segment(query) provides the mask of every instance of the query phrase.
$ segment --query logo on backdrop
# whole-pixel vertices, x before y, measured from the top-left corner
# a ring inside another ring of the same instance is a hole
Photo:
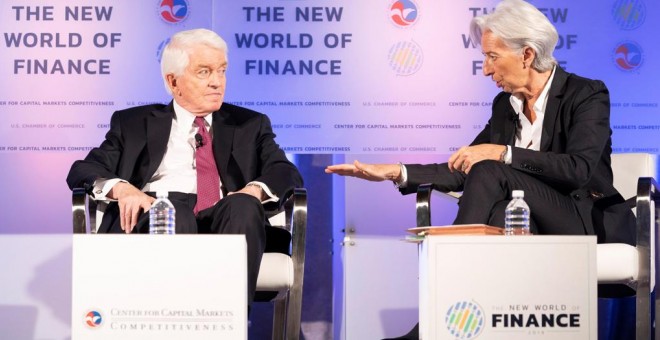
[[[416,23],[418,18],[418,7],[414,1],[408,0],[397,0],[391,3],[390,10],[390,17],[394,23],[399,27],[409,27]]]
[[[189,11],[189,6],[187,0],[161,0],[159,3],[159,9],[160,17],[165,21],[169,23],[175,24],[179,23],[183,21],[188,17]]]
[[[467,340],[476,338],[484,328],[485,324],[485,314],[482,308],[474,302],[466,301],[460,301],[449,307],[445,317],[445,322],[449,333],[457,339],[467,339]]]
[[[614,61],[618,68],[624,71],[636,71],[640,68],[644,61],[643,56],[644,58],[643,52],[639,44],[635,42],[631,41],[626,41],[618,44],[615,48],[613,54]]]
[[[612,14],[614,21],[618,24],[621,29],[628,30],[633,30],[639,28],[644,22],[646,15],[646,10],[644,2],[641,0],[617,0],[612,7]]]
[[[421,67],[423,62],[423,55],[421,47],[418,44],[411,40],[412,41],[401,41],[393,45],[388,52],[388,56],[389,64],[393,71],[395,71],[397,75],[406,76],[416,73]]]
[[[98,311],[90,310],[85,316],[84,321],[86,325],[90,328],[97,328],[101,326],[103,321],[102,315]]]
[[[164,49],[169,42],[170,42],[170,38],[168,38],[160,42],[157,48],[156,55],[158,63],[160,64],[162,58],[162,54]]]

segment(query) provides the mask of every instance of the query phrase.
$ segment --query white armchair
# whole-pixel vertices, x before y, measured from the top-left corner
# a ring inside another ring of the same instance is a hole
[[[266,211],[271,225],[267,231],[268,240],[258,275],[255,302],[272,302],[274,306],[272,339],[298,339],[300,333],[305,254],[305,244],[307,224],[307,194],[305,188],[297,188],[287,200],[282,211]],[[92,200],[81,187],[73,190],[72,202],[73,206],[73,233],[95,233],[100,223],[107,202]]]

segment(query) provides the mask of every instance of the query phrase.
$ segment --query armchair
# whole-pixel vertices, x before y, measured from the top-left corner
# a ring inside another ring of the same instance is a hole
[[[305,188],[297,188],[287,200],[282,210],[266,211],[271,225],[267,230],[267,239],[266,252],[263,256],[257,282],[255,301],[262,302],[272,302],[274,306],[273,321],[273,334],[272,339],[298,339],[300,333],[305,254],[305,245],[307,222],[307,194]],[[73,233],[96,233],[97,228],[101,221],[107,202],[92,200],[83,188],[75,188],[73,192],[72,200],[73,228]]]
[[[655,155],[639,153],[612,154],[612,167],[614,178],[614,185],[624,198],[635,199],[634,211],[637,217],[636,231],[637,235],[637,243],[636,247],[625,244],[597,244],[597,275],[599,284],[624,284],[635,290],[636,318],[636,339],[650,339],[654,333],[655,325],[659,321],[655,313],[656,299],[652,293],[655,287],[657,272],[656,268],[657,258],[658,234],[657,205],[660,201],[660,193],[654,178],[657,172],[657,160]],[[431,225],[431,218],[430,201],[433,188],[431,184],[425,184],[418,187],[416,205],[416,219],[418,227]],[[454,193],[448,193],[453,197],[459,197]]]

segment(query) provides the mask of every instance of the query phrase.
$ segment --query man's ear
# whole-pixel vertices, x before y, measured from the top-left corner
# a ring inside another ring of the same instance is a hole
[[[166,77],[167,83],[170,89],[174,94],[175,91],[173,90],[177,87],[176,80],[175,76],[172,74],[167,74]]]

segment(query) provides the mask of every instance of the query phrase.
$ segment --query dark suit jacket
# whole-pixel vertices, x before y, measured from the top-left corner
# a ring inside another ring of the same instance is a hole
[[[543,124],[540,152],[516,147],[512,148],[512,168],[534,176],[563,194],[570,195],[579,211],[587,233],[599,235],[599,242],[621,242],[635,244],[634,216],[613,185],[610,155],[611,151],[611,140],[609,92],[601,81],[587,79],[568,73],[557,67],[549,93]],[[504,145],[514,145],[516,126],[516,115],[510,103],[510,93],[500,92],[493,101],[492,115],[488,123],[470,145],[489,143]],[[465,175],[457,172],[450,173],[446,164],[428,165],[407,165],[409,186],[401,191],[407,193],[414,192],[419,184],[432,183],[440,191],[461,191]]]
[[[122,178],[141,190],[152,177],[164,157],[174,115],[173,104],[168,105],[157,104],[131,108],[115,112],[111,119],[111,127],[100,147],[92,149],[85,159],[74,162],[68,175],[67,182],[70,188],[85,187],[90,191],[95,180],[99,178]],[[293,188],[302,186],[302,178],[294,165],[287,160],[284,153],[275,142],[270,120],[263,114],[233,105],[224,103],[219,111],[213,112],[213,147],[215,159],[223,186],[224,192],[241,190],[249,181],[260,181],[267,185],[280,199],[280,206]]]

